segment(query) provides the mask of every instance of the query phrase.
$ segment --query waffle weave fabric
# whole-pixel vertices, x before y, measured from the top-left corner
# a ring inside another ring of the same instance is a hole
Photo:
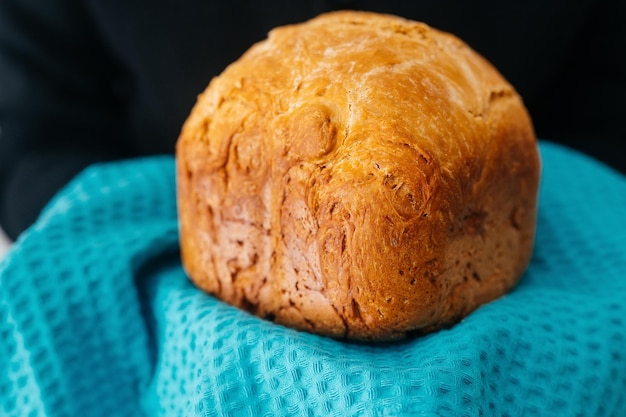
[[[159,157],[97,165],[86,170],[55,198],[35,225],[16,242],[0,266],[0,416],[265,416],[288,415],[323,416],[626,416],[626,178],[596,162],[567,149],[543,141],[541,145],[543,168],[536,249],[527,273],[513,292],[478,309],[455,327],[423,337],[381,345],[347,343],[291,330],[248,315],[196,289],[187,279],[179,260],[173,158]]]

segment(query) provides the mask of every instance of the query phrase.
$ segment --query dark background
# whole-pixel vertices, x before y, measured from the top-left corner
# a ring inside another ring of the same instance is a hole
[[[346,1],[310,0],[242,1],[214,2],[203,0],[0,0],[0,225],[13,240],[32,222],[49,199],[80,170],[94,162],[173,152],[178,133],[198,94],[229,63],[238,58],[253,42],[260,41],[273,26],[306,20],[322,12],[342,8],[373,10],[401,15],[456,34],[491,61],[518,90],[529,109],[539,137],[577,148],[622,172],[626,172],[626,139],[623,127],[626,94],[625,33],[621,27],[626,19],[626,1],[535,1],[517,2],[428,0]]]

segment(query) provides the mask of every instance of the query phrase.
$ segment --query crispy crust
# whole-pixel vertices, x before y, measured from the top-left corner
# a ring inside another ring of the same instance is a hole
[[[332,337],[368,340],[389,340],[430,331],[452,324],[482,304],[495,299],[513,287],[529,263],[534,236],[539,168],[538,150],[530,118],[515,90],[488,62],[455,37],[418,23],[387,15],[358,12],[336,12],[320,16],[305,23],[277,28],[214,79],[201,96],[184,126],[177,147],[178,193],[182,257],[187,273],[199,287],[232,304],[285,325]]]

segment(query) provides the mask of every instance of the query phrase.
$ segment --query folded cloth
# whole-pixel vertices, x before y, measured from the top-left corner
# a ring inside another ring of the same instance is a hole
[[[172,157],[157,157],[98,165],[88,168],[55,198],[35,225],[18,240],[0,266],[0,416],[272,416],[285,414],[319,416],[402,416],[626,416],[626,178],[604,166],[566,148],[543,142],[541,146],[543,166],[536,249],[529,269],[513,292],[476,310],[456,326],[425,336],[388,344],[348,343],[288,329],[255,317],[223,303],[193,287],[179,263],[174,164]]]

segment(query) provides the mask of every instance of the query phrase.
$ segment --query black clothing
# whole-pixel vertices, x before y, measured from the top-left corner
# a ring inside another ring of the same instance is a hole
[[[272,1],[232,0],[227,2],[150,0],[1,0],[0,11],[0,224],[12,239],[28,227],[54,193],[84,167],[97,161],[173,152],[178,133],[197,96],[214,76],[275,26],[305,20],[327,10],[343,8],[364,9],[398,14],[456,34],[493,62],[522,95],[532,115],[538,136],[579,147],[626,172],[625,131],[618,125],[626,96],[625,37],[620,27],[626,15],[625,1],[547,1],[513,2],[429,0],[416,2],[400,0],[373,1],[277,0]]]

